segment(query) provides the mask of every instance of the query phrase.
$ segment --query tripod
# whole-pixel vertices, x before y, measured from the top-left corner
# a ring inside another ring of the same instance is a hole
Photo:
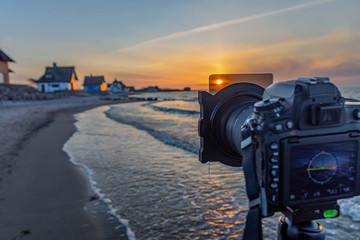
[[[319,223],[312,220],[299,223],[294,223],[290,221],[287,217],[281,216],[279,219],[277,233],[277,240],[324,240],[325,238],[325,232],[323,226],[319,224]]]

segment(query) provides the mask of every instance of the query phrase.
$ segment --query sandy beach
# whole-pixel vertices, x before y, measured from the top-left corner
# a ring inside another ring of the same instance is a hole
[[[103,101],[96,97],[73,97],[75,98],[60,99],[48,101],[34,101],[14,103],[3,103],[0,107],[0,130],[1,134],[0,155],[1,162],[0,179],[0,239],[18,239],[24,237],[24,239],[127,239],[125,228],[119,224],[117,220],[109,214],[106,206],[100,202],[91,190],[85,174],[83,170],[69,162],[69,157],[62,149],[64,144],[76,130],[74,124],[75,120],[73,114],[102,105],[124,102],[128,100],[120,100],[115,102]]]

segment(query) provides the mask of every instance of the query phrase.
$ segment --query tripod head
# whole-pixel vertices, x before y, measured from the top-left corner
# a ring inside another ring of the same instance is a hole
[[[325,232],[323,227],[318,222],[312,221],[307,221],[299,223],[294,223],[292,222],[287,218],[283,216],[279,218],[277,234],[277,240],[325,240]]]

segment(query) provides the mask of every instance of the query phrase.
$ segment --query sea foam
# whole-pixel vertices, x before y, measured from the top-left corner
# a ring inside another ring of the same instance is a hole
[[[71,141],[77,133],[76,131],[63,146],[63,151],[65,151],[69,157],[69,162],[73,164],[75,166],[79,167],[84,170],[87,176],[90,187],[95,196],[97,196],[101,202],[102,201],[108,208],[108,213],[117,219],[118,222],[126,228],[126,233],[128,237],[129,240],[136,240],[135,234],[132,230],[129,225],[129,220],[125,219],[118,215],[116,209],[112,206],[111,201],[111,199],[108,199],[101,191],[101,189],[96,186],[96,182],[93,177],[93,173],[91,169],[89,169],[86,165],[78,163],[75,158],[68,149],[68,147]],[[76,127],[78,131],[80,130]]]
[[[342,199],[338,201],[338,202],[340,206],[341,214],[344,215],[350,216],[354,221],[360,221],[360,196],[357,196],[352,198],[346,199]]]

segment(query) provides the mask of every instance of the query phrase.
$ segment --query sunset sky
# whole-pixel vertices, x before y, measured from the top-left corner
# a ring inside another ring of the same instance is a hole
[[[0,48],[17,62],[9,65],[14,72],[9,76],[12,83],[28,83],[27,79],[31,78],[38,79],[44,72],[44,68],[56,62],[58,66],[75,66],[81,85],[85,75],[104,75],[107,82],[112,82],[116,78],[126,84],[138,88],[154,85],[164,88],[183,88],[189,86],[193,89],[207,89],[209,74],[232,73],[273,73],[275,81],[291,80],[298,77],[327,76],[340,86],[360,86],[360,0],[325,0],[311,1],[289,0],[254,0],[250,1],[232,0],[149,0],[145,1],[127,0],[71,0],[52,1],[46,0],[2,0],[0,19]]]

